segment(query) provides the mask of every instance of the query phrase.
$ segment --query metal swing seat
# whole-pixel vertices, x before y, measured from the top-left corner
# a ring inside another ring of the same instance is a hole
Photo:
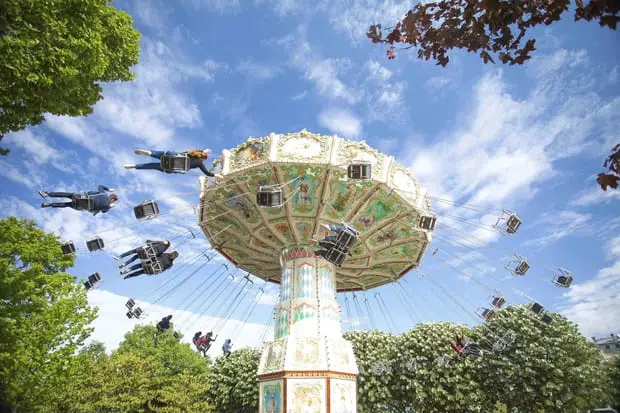
[[[81,194],[77,197],[72,198],[72,208],[77,210],[84,211],[91,211],[93,208],[93,200],[92,196],[84,194]]]
[[[86,242],[87,249],[91,252],[92,252],[104,249],[104,244],[103,240],[99,237],[96,237]]]
[[[147,243],[147,245],[139,248],[136,250],[136,254],[143,262],[149,260],[156,259],[157,255],[155,250],[153,246],[149,243]]]
[[[515,342],[516,337],[516,333],[512,330],[508,330],[504,335],[504,336],[500,338],[493,343],[492,348],[494,352],[503,352],[506,348],[508,346]]]
[[[134,309],[130,309],[126,314],[127,318],[131,319],[136,318],[134,319],[139,319],[142,315],[143,314],[143,310],[139,307],[135,307]]]
[[[539,315],[543,314],[544,310],[544,306],[536,302],[531,302],[528,307],[534,314]]]
[[[163,267],[161,263],[157,258],[158,257],[154,257],[143,262],[143,264],[142,264],[145,274],[150,275],[155,275],[160,273],[163,272]]]
[[[420,215],[419,228],[426,230],[433,231],[435,227],[436,221],[436,216],[426,216],[422,215],[421,217]]]
[[[508,263],[506,264],[505,268],[514,275],[520,276],[524,276],[530,268],[530,266],[526,258],[515,253]]]
[[[135,305],[135,300],[131,298],[130,297],[125,305],[128,308],[126,309],[132,310]]]
[[[502,233],[505,234],[515,234],[520,226],[521,226],[522,222],[518,217],[515,212],[507,210],[503,210],[502,216],[499,217],[494,227]]]
[[[492,317],[495,313],[494,309],[490,309],[482,307],[480,307],[476,310],[476,314],[481,318],[486,320]]]
[[[551,324],[553,321],[553,317],[547,313],[544,313],[542,317],[540,319],[543,323],[547,324]]]
[[[173,155],[169,154],[163,154],[160,158],[160,165],[162,169],[166,172],[177,173],[185,173],[190,170],[190,160],[188,154],[177,154]]]
[[[256,195],[256,200],[257,204],[261,207],[268,208],[277,208],[282,207],[283,203],[283,196],[282,187],[275,185],[270,186],[260,186],[258,191]]]
[[[499,295],[497,296],[492,296],[491,304],[494,308],[495,309],[500,309],[506,302],[505,298],[503,296]]]
[[[349,179],[356,180],[370,180],[372,176],[372,165],[370,161],[360,160],[354,160],[347,168],[347,175]]]
[[[158,205],[155,201],[151,200],[147,200],[134,207],[134,214],[137,220],[144,219],[151,219],[155,217],[159,214],[159,209]]]
[[[94,272],[96,273],[91,274],[88,278],[83,284],[86,289],[89,290],[95,286],[101,279],[101,278],[98,272]]]
[[[567,270],[563,268],[559,268],[554,271],[554,277],[552,282],[559,287],[565,288],[569,288],[572,283],[573,279],[572,274]]]
[[[356,243],[359,236],[359,232],[353,228],[353,227],[346,223],[344,223],[345,230],[339,233],[336,239],[336,243],[335,247],[345,251],[348,253],[348,250]]]
[[[65,255],[72,254],[76,252],[76,248],[73,242],[71,241],[61,244],[61,250]]]
[[[344,250],[337,247],[333,247],[328,249],[324,257],[322,257],[326,260],[339,267],[342,266],[348,255],[348,250]]]

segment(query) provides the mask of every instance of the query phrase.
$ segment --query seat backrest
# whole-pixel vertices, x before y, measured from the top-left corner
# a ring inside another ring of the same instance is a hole
[[[73,201],[73,206],[75,209],[82,210],[91,210],[92,208],[93,202],[91,198],[87,196],[83,197],[75,198],[73,198],[72,203]]]
[[[72,241],[61,245],[61,249],[64,254],[71,254],[75,252],[76,250],[75,246]]]
[[[160,161],[162,169],[170,171],[181,172],[185,172],[189,170],[190,162],[188,155],[165,155],[165,154],[161,156]]]
[[[87,241],[87,247],[89,251],[96,251],[101,249],[104,248],[104,243],[102,239],[98,237],[91,240]]]

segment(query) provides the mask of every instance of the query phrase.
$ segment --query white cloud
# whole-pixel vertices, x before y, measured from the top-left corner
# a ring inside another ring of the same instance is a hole
[[[307,91],[302,91],[291,98],[291,100],[295,101],[304,99],[307,95]]]
[[[36,189],[42,184],[43,180],[39,172],[35,170],[29,170],[26,174],[11,164],[4,160],[0,160],[0,175],[12,181],[25,186],[31,189]]]
[[[345,109],[339,108],[328,108],[321,112],[318,117],[318,123],[333,132],[348,138],[359,138],[362,131],[362,122],[353,113]]]
[[[239,0],[184,0],[184,3],[188,4],[192,7],[199,10],[204,9],[208,11],[216,11],[222,14],[231,14],[239,12],[241,10],[241,6]]]
[[[169,313],[173,315],[172,321],[176,331],[180,331],[183,335],[183,342],[191,345],[191,340],[196,330],[209,331],[216,324],[224,324],[223,330],[213,332],[220,336],[208,354],[213,357],[221,354],[221,346],[225,338],[232,338],[234,350],[247,346],[254,347],[260,345],[259,340],[265,329],[266,325],[251,323],[243,324],[243,320],[231,319],[225,322],[224,319],[205,315],[200,317],[192,312],[158,305],[151,305],[138,299],[136,303],[146,312],[146,317],[139,321],[127,319],[125,305],[129,297],[119,295],[100,289],[94,289],[88,292],[89,304],[99,307],[98,317],[93,323],[94,331],[89,340],[104,342],[108,351],[115,350],[123,339],[125,334],[133,329],[136,324],[154,324]],[[240,316],[249,303],[249,298],[247,303],[242,303],[235,315]],[[215,311],[212,306],[211,311]]]
[[[177,51],[167,47],[164,43],[143,38],[140,63],[135,67],[136,81],[104,85],[104,99],[95,105],[94,114],[86,118],[75,118],[50,116],[46,123],[48,127],[95,153],[117,152],[127,136],[134,137],[151,146],[159,146],[163,143],[174,138],[176,128],[194,128],[203,125],[197,104],[182,86],[189,80],[199,80],[205,83],[213,83],[216,73],[227,70],[226,65],[207,59],[198,64],[189,62]],[[109,133],[114,131],[123,135],[113,135]]]
[[[620,118],[620,111],[610,109],[620,107],[620,98],[602,98],[586,85],[581,86],[579,81],[588,59],[580,53],[578,61],[564,65],[554,64],[535,79],[532,92],[524,97],[517,97],[511,94],[500,70],[487,73],[474,87],[475,93],[470,108],[463,113],[455,127],[441,135],[439,142],[420,151],[411,152],[409,164],[415,176],[428,187],[432,195],[464,203],[479,205],[482,210],[498,209],[532,197],[546,180],[560,177],[554,167],[556,161],[578,154],[588,153],[598,147],[594,135],[600,141],[613,141]],[[569,52],[554,57],[563,56],[566,60],[574,57]],[[545,56],[539,55],[536,59],[546,60]]]
[[[545,246],[587,228],[591,218],[591,214],[583,214],[568,210],[552,213],[545,214],[532,225],[538,227],[544,227],[544,234],[538,237],[528,240],[523,244],[539,247]]]
[[[588,336],[605,336],[611,332],[620,330],[620,292],[620,244],[620,236],[608,240],[607,247],[607,253],[611,261],[610,265],[601,269],[593,279],[583,282],[579,282],[579,274],[575,274],[575,281],[568,291],[564,295],[570,302],[570,306],[561,313],[579,325],[584,335]]]
[[[273,78],[282,73],[282,68],[278,66],[266,63],[258,63],[250,59],[245,59],[237,65],[237,70],[247,76],[260,80],[268,80]]]
[[[52,162],[52,163],[61,161],[62,157],[61,153],[49,144],[47,140],[39,133],[34,133],[29,129],[7,135],[5,141],[18,147],[24,150],[33,158],[36,163],[41,164]]]
[[[277,43],[286,47],[289,51],[291,56],[290,63],[296,68],[303,73],[305,79],[313,82],[319,94],[335,100],[342,100],[352,104],[358,102],[360,98],[359,93],[354,89],[346,85],[340,78],[341,75],[349,70],[352,62],[348,59],[324,58],[314,51],[306,39],[305,33],[305,29],[301,28],[298,32],[277,41]]]
[[[383,66],[377,61],[372,60],[367,62],[365,66],[370,74],[371,78],[384,82],[389,80],[392,76],[393,72]]]
[[[330,22],[336,30],[344,31],[353,42],[371,42],[366,37],[366,33],[371,24],[381,24],[385,27],[393,26],[397,21],[403,18],[412,7],[413,3],[406,1],[380,0],[353,0],[351,1],[337,1],[329,4],[328,12]]]
[[[575,195],[574,199],[570,200],[570,205],[583,207],[601,204],[606,204],[620,199],[620,191],[614,190],[603,191],[593,178],[591,181],[591,188],[582,191]]]

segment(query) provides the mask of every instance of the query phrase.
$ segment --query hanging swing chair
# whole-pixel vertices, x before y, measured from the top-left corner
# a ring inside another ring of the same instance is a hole
[[[104,248],[104,244],[103,240],[99,237],[97,237],[93,239],[86,242],[87,249],[91,252],[102,250]]]
[[[571,273],[567,270],[563,268],[559,268],[554,271],[554,276],[552,282],[559,287],[565,288],[569,288],[573,281],[573,277]]]
[[[513,275],[520,276],[524,276],[527,272],[529,270],[530,266],[526,258],[515,253],[506,265],[505,269],[512,273]]]
[[[173,154],[163,154],[160,159],[160,163],[161,167],[165,172],[176,173],[185,173],[190,170],[190,160],[188,155],[184,153],[172,155]]]
[[[435,227],[436,221],[436,216],[425,215],[421,215],[420,218],[419,224],[419,228],[424,230],[433,231]]]
[[[134,207],[134,214],[137,220],[146,219],[151,219],[156,217],[159,213],[159,209],[158,205],[155,201],[151,200],[147,200]]]
[[[360,160],[355,160],[347,167],[347,175],[349,179],[353,180],[357,180],[366,181],[371,179],[372,173],[372,165],[370,161]]]
[[[94,272],[96,273],[91,274],[88,278],[83,284],[87,291],[88,290],[89,290],[97,285],[101,279],[101,278],[98,272]]]
[[[259,206],[265,208],[277,208],[282,207],[283,203],[283,197],[282,188],[278,186],[260,186],[256,196],[256,201]]]
[[[66,255],[72,254],[76,252],[76,248],[73,242],[71,241],[61,244],[61,251]]]

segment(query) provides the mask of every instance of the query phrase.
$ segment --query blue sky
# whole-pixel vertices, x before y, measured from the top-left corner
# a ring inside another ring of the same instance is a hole
[[[442,248],[437,256],[456,264],[453,254],[491,272],[493,279],[479,274],[469,263],[458,268],[504,293],[510,303],[526,302],[523,292],[577,322],[587,336],[620,331],[620,192],[602,193],[594,180],[609,149],[617,142],[620,107],[619,33],[585,22],[575,23],[568,14],[561,23],[533,31],[538,41],[534,59],[519,68],[482,64],[476,56],[455,51],[447,68],[414,59],[413,53],[403,52],[393,61],[386,60],[384,48],[372,44],[363,34],[371,23],[391,24],[411,6],[409,2],[373,1],[304,2],[292,0],[241,2],[234,0],[185,0],[175,4],[154,0],[149,2],[117,1],[116,6],[130,12],[141,35],[141,63],[135,67],[136,82],[104,85],[104,98],[87,118],[48,117],[46,123],[6,137],[3,143],[11,149],[10,156],[0,159],[1,214],[36,219],[44,228],[76,242],[81,251],[71,273],[81,278],[98,270],[105,280],[88,298],[101,309],[93,337],[113,348],[134,323],[124,317],[125,297],[136,297],[148,311],[147,323],[172,311],[186,336],[198,328],[207,331],[226,311],[226,304],[216,301],[202,317],[179,311],[192,301],[201,284],[224,260],[217,257],[170,294],[149,306],[167,287],[155,292],[168,276],[121,280],[111,255],[139,244],[141,239],[181,236],[175,241],[189,270],[167,284],[174,285],[197,267],[187,260],[209,246],[202,235],[185,244],[186,228],[196,228],[192,205],[197,204],[198,172],[173,177],[150,171],[125,171],[121,165],[139,160],[132,152],[137,148],[169,149],[212,148],[216,154],[250,137],[307,130],[363,140],[406,165],[434,197],[479,205],[487,212],[508,208],[516,210],[525,223],[515,237],[502,237],[485,229],[440,217],[462,215],[486,225],[495,222],[489,214],[473,214],[435,201],[440,220],[431,249]],[[459,306],[416,272],[407,275],[400,294],[412,303],[413,311],[402,304],[393,285],[366,293],[378,328],[389,329],[373,294],[381,293],[397,331],[405,331],[416,321],[447,320],[471,324],[475,322],[474,308],[485,304],[489,292],[428,254],[421,269],[456,296]],[[122,200],[113,212],[95,217],[70,210],[40,210],[37,189],[89,190],[101,183],[118,189]],[[250,291],[223,330],[240,345],[259,343],[278,288],[269,284],[246,325],[240,321],[254,291]],[[150,198],[158,199],[164,216],[151,222],[136,223],[131,206]],[[513,251],[529,257],[533,269],[524,278],[510,278],[503,266]],[[352,321],[341,295],[344,328],[368,328],[369,322],[358,314],[352,295],[347,295]],[[569,291],[550,285],[552,269],[559,266],[572,270],[576,281]],[[104,253],[88,254],[82,242],[100,231],[109,246]],[[200,313],[216,294],[214,285],[187,310]],[[241,287],[237,280],[224,283],[221,298]],[[477,242],[462,246],[463,232],[475,236]]]

